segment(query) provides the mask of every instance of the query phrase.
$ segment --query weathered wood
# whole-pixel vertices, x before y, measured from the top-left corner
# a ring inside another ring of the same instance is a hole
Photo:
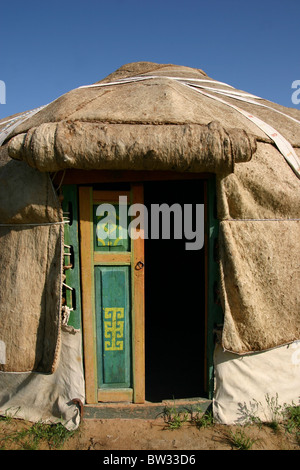
[[[91,208],[92,188],[88,187],[79,187],[80,230],[81,238],[81,270],[82,292],[83,329],[84,365],[85,369],[86,399],[86,403],[97,403],[96,384],[96,368],[95,341],[94,337],[95,333],[94,303],[93,292],[93,261],[92,238]]]
[[[132,240],[132,251],[100,251],[95,244],[96,228],[95,203],[111,202],[116,203],[121,195],[126,195],[129,203],[143,203],[143,184],[137,184],[132,189],[133,195],[127,191],[93,191],[91,187],[81,187],[79,191],[81,227],[82,296],[83,300],[83,321],[85,352],[85,362],[87,397],[87,403],[94,403],[98,401],[133,401],[137,403],[143,403],[145,399],[144,305],[144,276],[143,272],[144,254],[144,239],[140,238]],[[122,322],[122,337],[112,337],[113,326],[118,327],[117,320],[105,319],[105,313],[109,308],[113,311],[118,308],[124,312],[124,325]],[[113,348],[109,342],[114,339],[122,342],[124,348]],[[120,279],[114,279],[118,274],[127,272],[125,285]],[[110,275],[111,279],[108,283],[103,281],[103,277],[107,280]],[[124,250],[123,246],[113,248]],[[132,379],[134,391],[130,388]],[[139,232],[141,228],[135,228],[135,232]],[[130,332],[130,323],[134,331]],[[135,287],[130,287],[130,280]],[[106,341],[108,346],[104,352]],[[142,268],[135,266],[139,263]],[[109,328],[105,329],[108,324]]]
[[[98,401],[101,402],[113,403],[114,402],[132,402],[133,396],[133,390],[124,388],[125,389],[111,389],[103,390],[105,389],[98,390]]]
[[[200,412],[205,413],[212,405],[212,401],[204,398],[200,398],[196,400],[175,400],[171,402],[139,404],[135,405],[131,403],[127,404],[99,404],[95,406],[87,405],[84,408],[84,419],[155,419],[163,417],[167,409],[170,408],[174,409],[178,413],[187,413],[187,411],[198,413]]]
[[[145,335],[144,331],[145,325],[145,320],[144,275],[144,245],[143,230],[140,226],[140,228],[133,229],[140,234],[140,238],[135,239],[133,244],[132,263],[133,295],[133,346],[134,392],[134,403],[144,403],[145,399]],[[133,204],[143,204],[144,200],[143,184],[132,184],[132,200]]]
[[[103,265],[108,264],[126,264],[126,265],[131,263],[131,253],[129,252],[107,252],[103,253],[99,252],[94,252],[94,263],[95,265],[99,264]]]

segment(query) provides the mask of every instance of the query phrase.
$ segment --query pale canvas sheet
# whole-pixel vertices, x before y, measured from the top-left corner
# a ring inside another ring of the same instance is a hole
[[[0,413],[3,417],[6,415],[27,420],[32,422],[59,423],[63,424],[67,429],[72,430],[76,429],[79,425],[80,421],[80,407],[71,401],[78,398],[83,404],[85,400],[81,344],[82,342],[82,337],[79,331],[70,328],[69,330],[62,330],[61,341],[61,350],[60,359],[56,371],[52,374],[47,374],[31,372],[18,373],[0,372]]]
[[[242,356],[224,351],[220,345],[216,346],[214,358],[215,382],[215,391],[213,401],[213,412],[215,421],[224,424],[242,424],[254,417],[266,422],[273,420],[275,410],[283,410],[285,405],[300,405],[300,341],[291,344],[263,352]]]

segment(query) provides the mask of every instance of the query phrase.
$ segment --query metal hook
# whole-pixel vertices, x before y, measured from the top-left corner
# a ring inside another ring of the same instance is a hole
[[[138,262],[135,267],[135,269],[140,270],[144,267],[144,263],[142,261],[138,261]]]

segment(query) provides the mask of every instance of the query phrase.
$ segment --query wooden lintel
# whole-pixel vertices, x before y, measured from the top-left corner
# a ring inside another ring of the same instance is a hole
[[[54,184],[58,185],[62,184],[91,184],[100,183],[123,182],[161,181],[166,180],[179,180],[202,179],[206,179],[211,175],[208,173],[197,173],[168,171],[139,171],[117,170],[85,170],[67,169],[64,175],[62,171],[57,173],[54,179]]]

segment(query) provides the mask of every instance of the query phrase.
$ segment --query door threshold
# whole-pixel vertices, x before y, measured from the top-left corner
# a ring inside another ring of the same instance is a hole
[[[165,400],[159,403],[147,402],[143,404],[125,403],[106,403],[90,404],[84,405],[83,419],[152,419],[163,418],[167,411],[170,410],[178,412],[206,412],[211,405],[213,401],[206,398],[189,398],[191,399]]]

